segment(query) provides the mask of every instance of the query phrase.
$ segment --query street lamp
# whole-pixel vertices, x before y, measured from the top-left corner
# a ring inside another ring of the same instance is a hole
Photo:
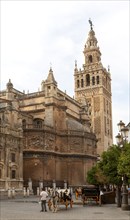
[[[119,131],[118,135],[116,137],[117,142],[118,146],[120,146],[123,151],[124,145],[126,142],[127,144],[128,132],[129,130],[121,120],[117,125],[118,125]],[[126,187],[126,175],[124,174],[122,178],[123,183],[122,188],[122,210],[127,210],[129,209],[128,202],[128,191]]]

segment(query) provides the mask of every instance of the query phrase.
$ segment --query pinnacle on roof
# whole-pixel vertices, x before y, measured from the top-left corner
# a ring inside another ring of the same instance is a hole
[[[53,83],[57,85],[57,83],[54,77],[52,68],[51,66],[49,72],[46,82],[48,82]]]
[[[13,88],[13,85],[10,78],[7,84],[6,83],[7,88]]]

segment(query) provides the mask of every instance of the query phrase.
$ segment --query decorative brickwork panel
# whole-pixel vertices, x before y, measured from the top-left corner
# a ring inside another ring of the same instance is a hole
[[[105,98],[103,98],[104,106],[104,112],[106,112],[106,105]]]
[[[55,136],[53,134],[49,133],[47,135],[46,133],[46,138],[45,149],[48,150],[53,150],[55,145]]]
[[[42,148],[43,150],[44,146],[44,139],[41,135],[35,134],[37,135],[32,135],[31,137],[31,135],[25,138],[24,139],[24,149],[35,149]]]
[[[111,117],[111,103],[109,103],[109,113]]]
[[[17,188],[19,187],[19,182],[15,181],[11,181],[10,184],[11,188],[14,188],[12,187]]]
[[[106,117],[104,117],[104,125],[105,131],[105,135],[107,135],[107,126]]]
[[[112,139],[112,121],[110,119],[110,136]]]
[[[61,149],[60,150],[60,152],[67,152],[68,150],[68,139],[66,137],[62,137],[60,140],[59,144],[58,144],[57,148]],[[58,147],[58,146],[59,146],[60,147]]]
[[[91,103],[91,98],[86,98],[87,102],[90,103]]]
[[[95,129],[95,133],[98,134],[102,133],[101,132],[101,121],[100,117],[96,117],[94,120]]]
[[[94,97],[94,112],[99,111],[100,111],[100,97]]]
[[[70,137],[69,139],[69,143],[68,144],[70,147],[70,151],[73,152],[82,153],[83,149],[82,140],[82,138],[76,137]]]

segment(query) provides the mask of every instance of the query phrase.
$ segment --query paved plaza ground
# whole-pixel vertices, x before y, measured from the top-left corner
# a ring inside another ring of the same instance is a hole
[[[52,213],[52,212],[48,210],[47,212],[40,212],[41,208],[37,197],[32,197],[30,198],[4,199],[0,201],[0,220],[53,220],[104,220],[130,220],[130,211],[124,211],[119,208],[116,207],[116,204],[111,204],[99,206],[95,204],[90,204],[83,206],[80,202],[76,201],[75,200],[72,208],[68,207],[67,211],[64,205],[60,205],[60,210],[56,213]]]

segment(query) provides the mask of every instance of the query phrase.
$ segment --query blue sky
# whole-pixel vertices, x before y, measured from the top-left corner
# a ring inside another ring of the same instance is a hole
[[[1,66],[0,89],[4,90],[9,79],[11,80],[15,88],[21,91],[25,90],[31,92],[37,91],[41,85],[41,81],[46,79],[51,65],[59,88],[72,97],[74,94],[74,63],[76,59],[77,61],[78,68],[82,68],[84,61],[83,49],[88,36],[89,28],[90,30],[88,20],[90,17],[94,25],[94,29],[102,55],[102,64],[106,69],[110,64],[110,69],[112,81],[112,99],[113,121],[113,137],[118,133],[117,123],[122,119],[126,124],[130,121],[129,108],[129,51],[130,47],[129,43],[130,39],[129,30],[129,9],[130,11],[129,1],[77,1],[1,1]]]

